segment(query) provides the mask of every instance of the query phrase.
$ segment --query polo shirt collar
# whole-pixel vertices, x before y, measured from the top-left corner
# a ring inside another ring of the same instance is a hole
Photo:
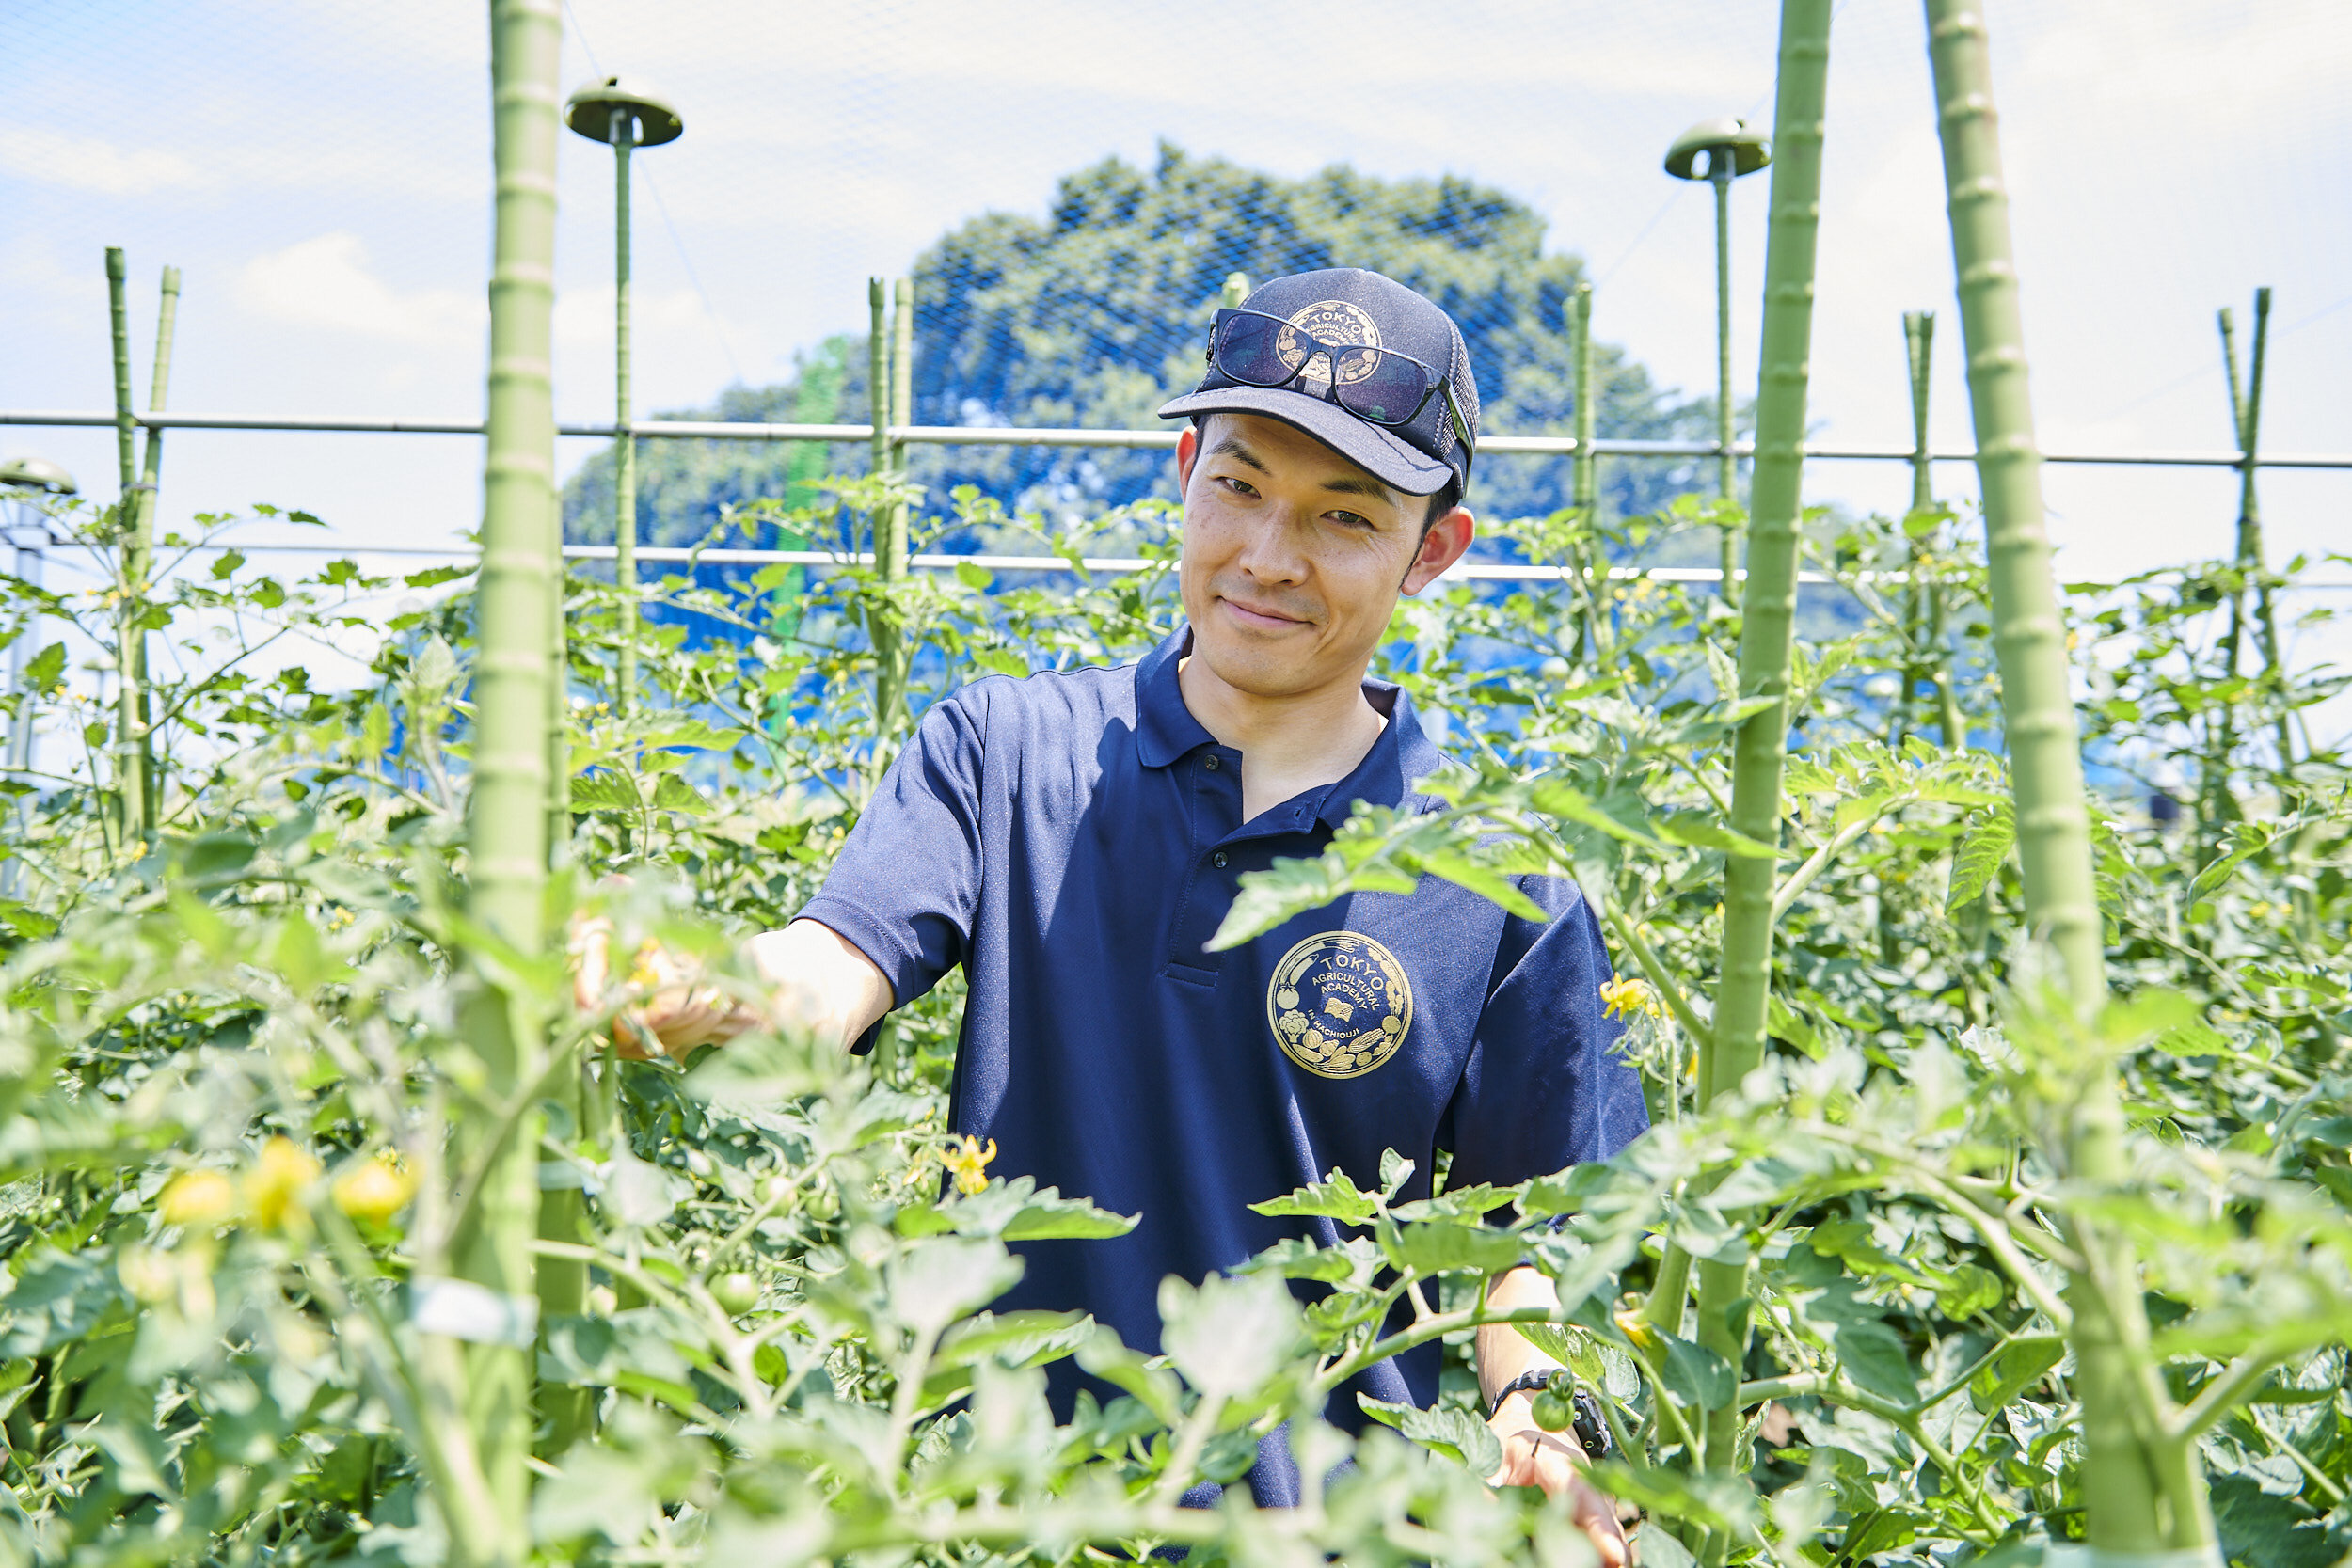
[[[1368,753],[1348,777],[1301,799],[1320,820],[1335,829],[1347,818],[1357,800],[1386,807],[1401,806],[1414,791],[1413,785],[1442,765],[1443,755],[1420,726],[1409,694],[1394,683],[1367,678],[1363,683],[1366,698],[1390,720]],[[1190,626],[1182,625],[1137,666],[1137,740],[1139,760],[1148,768],[1165,768],[1215,739],[1184,703],[1179,681],[1179,663],[1192,649]]]

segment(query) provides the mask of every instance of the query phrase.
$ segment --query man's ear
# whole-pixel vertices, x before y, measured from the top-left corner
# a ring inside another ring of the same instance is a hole
[[[1198,427],[1188,421],[1180,434],[1175,452],[1180,499],[1188,491],[1190,472],[1198,456],[1200,443]]]
[[[1463,557],[1475,533],[1475,516],[1468,508],[1458,505],[1431,525],[1422,537],[1420,547],[1399,588],[1405,596],[1415,595]]]

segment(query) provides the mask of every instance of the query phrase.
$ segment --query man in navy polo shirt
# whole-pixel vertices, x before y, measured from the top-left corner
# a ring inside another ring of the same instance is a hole
[[[1331,1222],[1264,1218],[1247,1207],[1341,1168],[1369,1186],[1391,1148],[1417,1163],[1405,1197],[1426,1196],[1436,1150],[1451,1150],[1451,1183],[1512,1182],[1615,1152],[1646,1125],[1636,1072],[1616,1055],[1597,991],[1612,973],[1594,916],[1565,879],[1521,879],[1550,920],[1534,924],[1435,878],[1409,895],[1356,894],[1224,953],[1206,950],[1247,871],[1319,852],[1357,803],[1430,810],[1415,784],[1441,761],[1401,689],[1365,677],[1400,594],[1416,594],[1461,557],[1475,525],[1464,507],[1479,403],[1459,330],[1436,305],[1376,273],[1338,269],[1276,279],[1216,319],[1205,379],[1161,413],[1191,420],[1176,449],[1185,517],[1179,576],[1186,626],[1135,666],[977,680],[930,707],[852,832],[823,889],[787,929],[754,939],[753,959],[801,1018],[865,1050],[880,1019],[962,965],[969,985],[952,1097],[952,1130],[997,1145],[996,1168],[1142,1218],[1123,1239],[1025,1244],[1026,1275],[1004,1307],[1084,1307],[1136,1346],[1157,1347],[1156,1287],[1170,1273],[1196,1282],[1295,1233],[1337,1240]],[[1566,1444],[1534,1427],[1518,1379],[1550,1364],[1505,1327],[1481,1331],[1478,1371],[1506,1458],[1496,1480],[1564,1492],[1610,1564],[1626,1559],[1612,1506],[1584,1482]],[[683,987],[655,999],[641,1020],[674,1053],[747,1027],[750,1018]],[[1375,1369],[1361,1390],[1426,1407],[1438,1397],[1439,1349],[1433,1342]],[[1285,1447],[1270,1442],[1250,1480],[1262,1505],[1294,1502],[1298,1483]],[[1522,1268],[1492,1282],[1498,1303],[1549,1302],[1549,1280]],[[1355,1400],[1343,1394],[1331,1418],[1359,1426]],[[1079,1374],[1064,1363],[1056,1392],[1065,1406]]]

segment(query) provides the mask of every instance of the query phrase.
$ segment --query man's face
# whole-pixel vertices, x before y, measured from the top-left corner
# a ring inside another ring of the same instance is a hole
[[[1357,678],[1381,638],[1400,592],[1416,593],[1461,554],[1470,540],[1470,515],[1458,507],[1422,535],[1429,499],[1396,491],[1316,439],[1279,420],[1256,415],[1220,413],[1181,437],[1177,463],[1184,482],[1184,530],[1180,564],[1181,597],[1195,638],[1194,652],[1225,685],[1259,697],[1292,696]]]

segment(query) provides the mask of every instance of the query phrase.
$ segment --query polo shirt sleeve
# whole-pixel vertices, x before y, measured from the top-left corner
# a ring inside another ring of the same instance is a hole
[[[1624,1024],[1606,1016],[1598,989],[1613,974],[1597,920],[1572,880],[1529,876],[1519,885],[1551,918],[1543,924],[1506,916],[1481,1022],[1447,1116],[1454,1155],[1448,1188],[1485,1181],[1503,1186],[1615,1154],[1648,1126],[1638,1069],[1613,1051]]]
[[[981,886],[981,816],[982,736],[978,720],[959,694],[933,704],[886,773],[833,865],[820,891],[798,914],[831,927],[865,954],[882,973],[892,988],[894,1009],[924,995],[966,957]]]

